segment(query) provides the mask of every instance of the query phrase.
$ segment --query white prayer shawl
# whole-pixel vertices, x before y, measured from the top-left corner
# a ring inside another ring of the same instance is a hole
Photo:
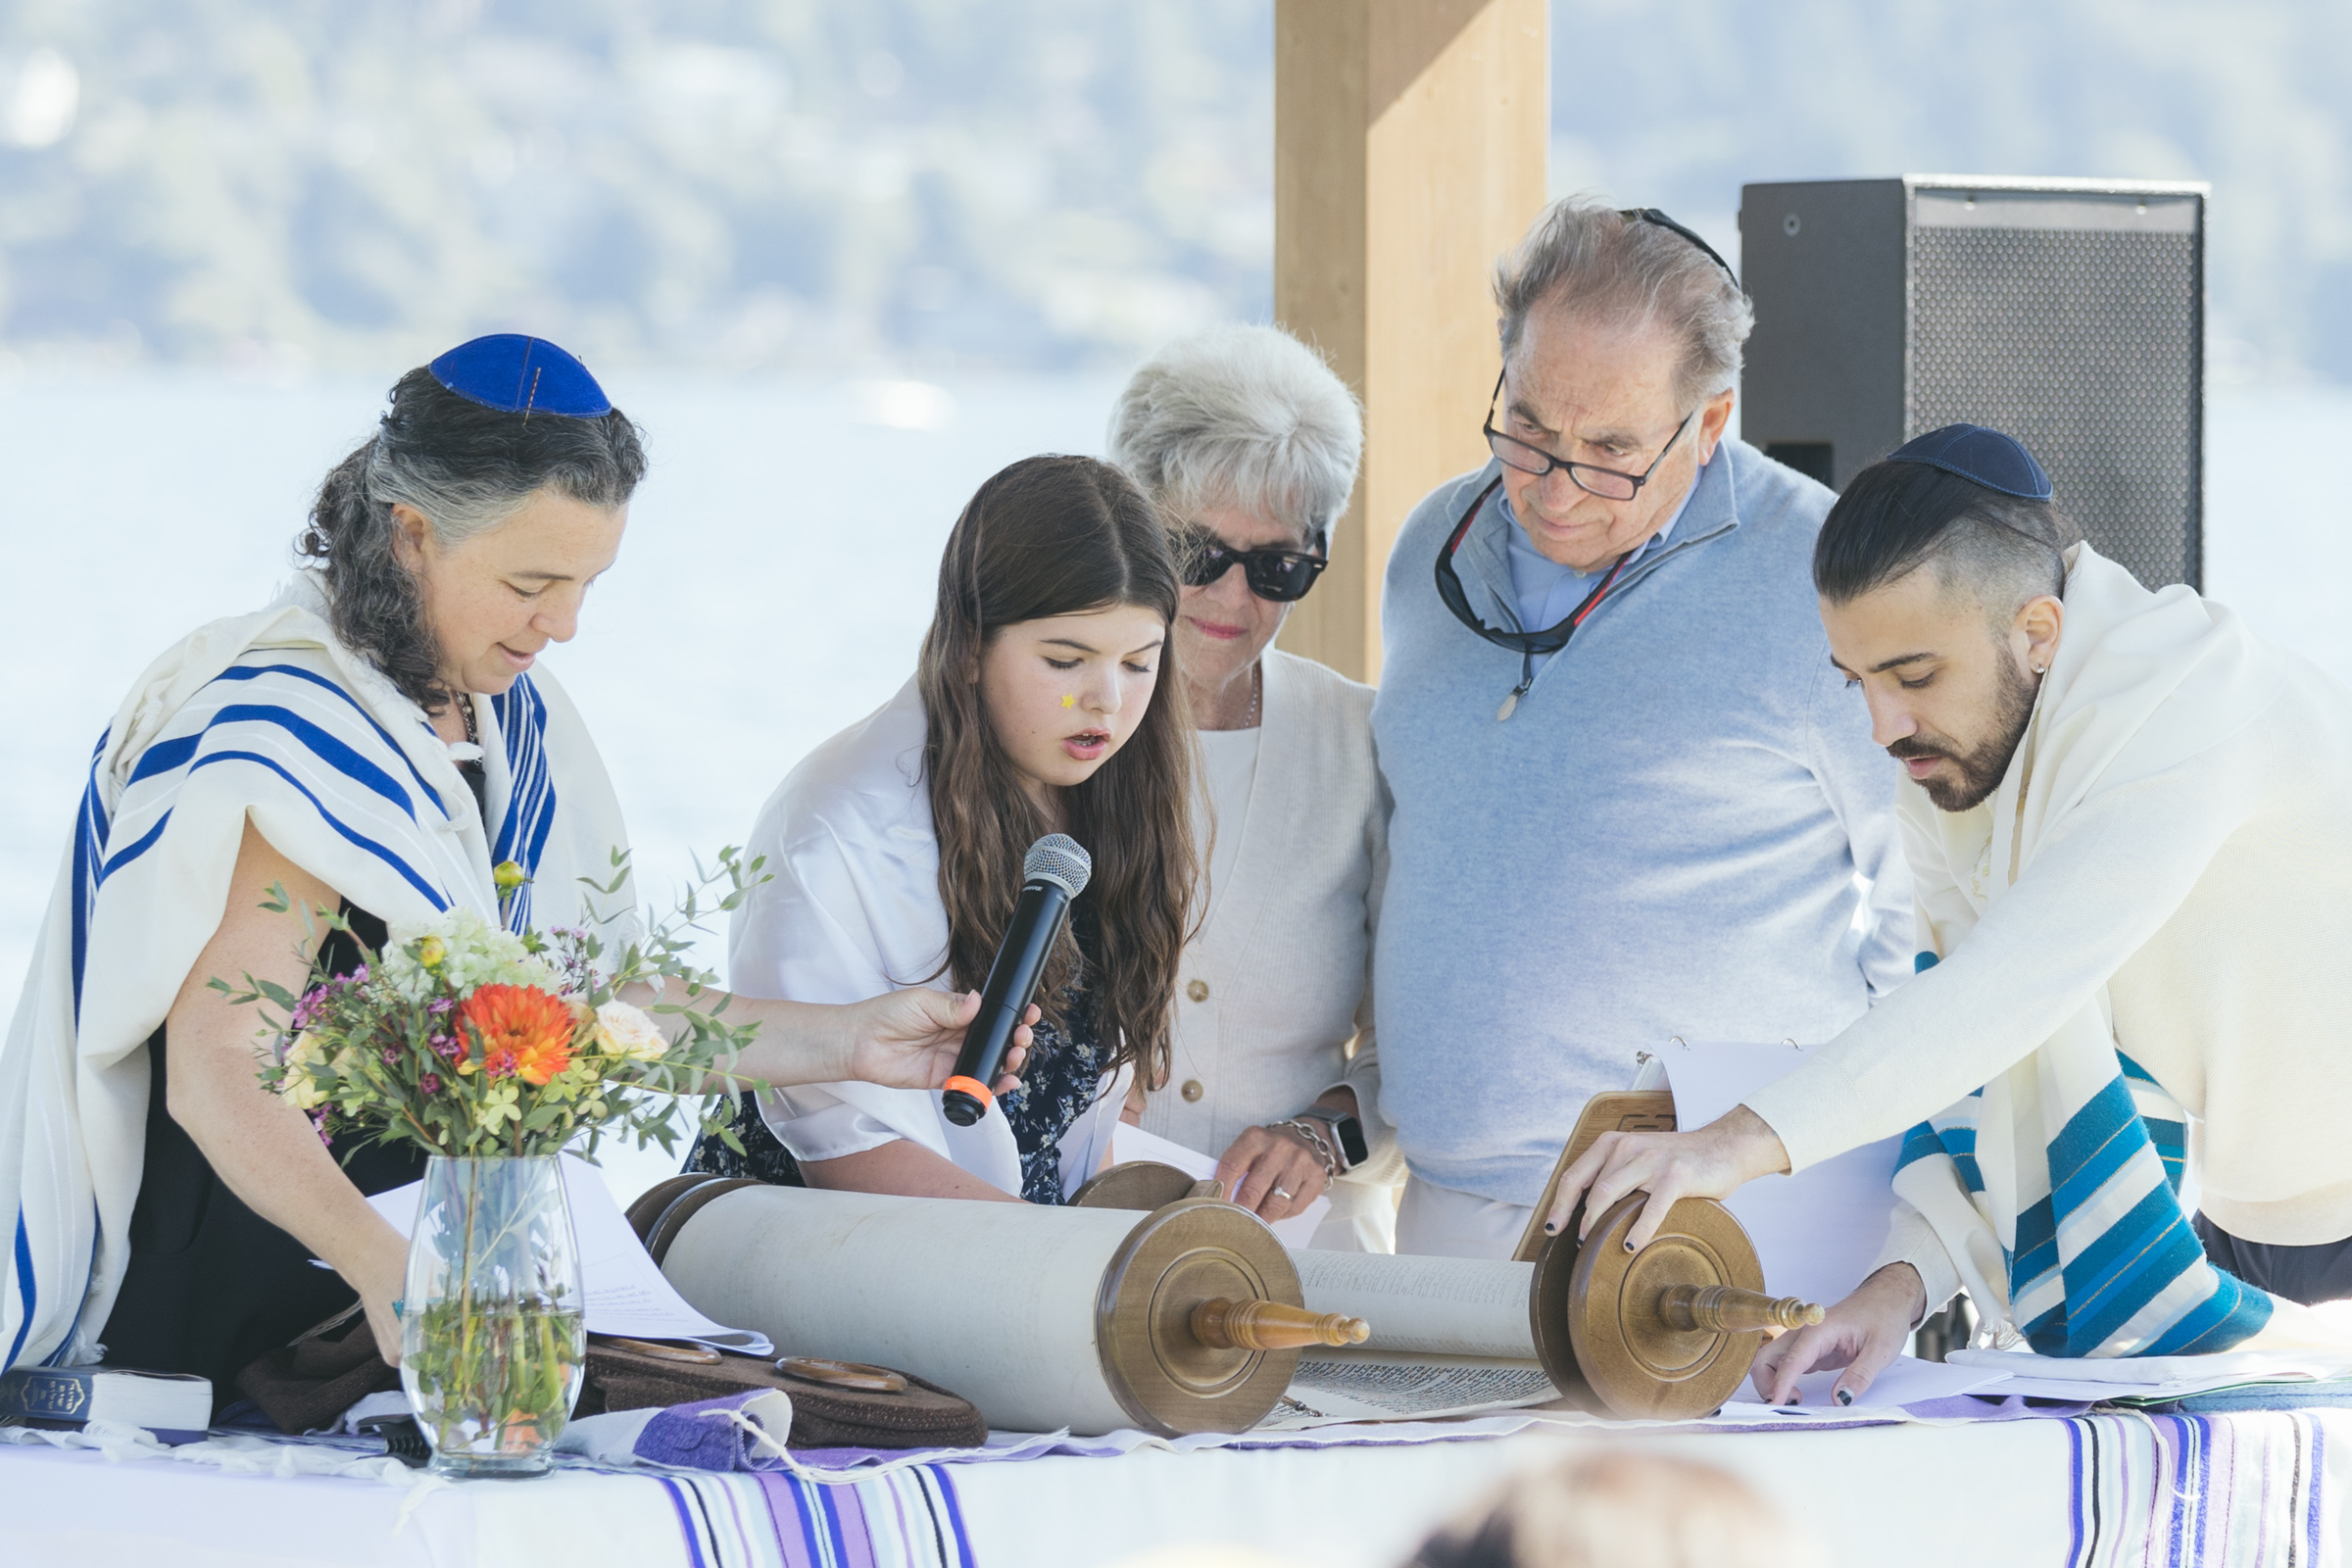
[[[2346,1343],[2342,1334],[2302,1306],[2256,1290],[2209,1264],[2187,1220],[2188,1114],[2118,1044],[2104,985],[2033,1054],[1905,1138],[1894,1182],[1900,1206],[1888,1257],[1917,1250],[1922,1219],[1988,1323],[2051,1355],[2146,1355]],[[2086,545],[2070,552],[2064,636],[2007,776],[1988,802],[1967,813],[1937,812],[1914,785],[1897,802],[1907,838],[1962,874],[1921,908],[1920,928],[1947,957],[2093,794],[2127,788],[2225,743],[2276,697],[2283,674],[2277,653],[2244,633],[2230,613],[2180,586],[2152,594]]]
[[[943,971],[950,932],[939,891],[939,852],[922,765],[927,724],[918,688],[911,678],[884,708],[822,744],[793,770],[762,808],[747,844],[746,858],[764,858],[767,880],[736,911],[731,929],[728,985],[741,995],[842,1004],[908,986],[951,987]],[[761,1112],[780,1142],[801,1161],[837,1158],[904,1139],[922,1146],[1001,1190],[1018,1197],[1023,1188],[1019,1147],[1000,1104],[969,1128],[946,1120],[939,1092],[838,1083],[777,1090],[761,1097]],[[1123,1067],[1060,1140],[1060,1173],[1065,1196],[1101,1168],[1132,1071]]]
[[[513,858],[532,877],[503,910],[509,927],[578,925],[603,917],[609,943],[633,931],[633,888],[593,896],[578,879],[612,880],[612,852],[627,848],[617,801],[577,712],[545,671],[521,677],[505,696],[472,699],[482,743],[491,836],[452,757],[419,708],[332,636],[318,579],[304,573],[263,612],[209,623],[157,660],[136,682],[96,748],[80,808],[0,1063],[0,1214],[13,1232],[0,1275],[0,1365],[93,1361],[128,1258],[127,1231],[142,1174],[151,1073],[145,1049],[221,920],[246,820],[279,852],[355,905],[389,922],[423,918],[461,904],[499,918],[492,866]]]

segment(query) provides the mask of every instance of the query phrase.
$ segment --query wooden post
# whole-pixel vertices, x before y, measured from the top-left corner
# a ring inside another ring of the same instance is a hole
[[[1381,662],[1379,609],[1383,570],[1398,528],[1414,504],[1439,482],[1487,461],[1478,423],[1498,363],[1490,278],[1494,260],[1521,237],[1546,197],[1548,36],[1546,0],[1276,0],[1275,318],[1323,352],[1367,405],[1366,460],[1350,507],[1335,532],[1332,565],[1286,624],[1281,645],[1361,680],[1377,681]]]

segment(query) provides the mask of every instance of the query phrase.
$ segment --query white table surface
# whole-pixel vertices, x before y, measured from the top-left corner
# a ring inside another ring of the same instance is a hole
[[[2069,1562],[2073,1444],[2064,1421],[2034,1421],[1749,1434],[1577,1429],[1406,1446],[1159,1452],[948,1466],[979,1568],[1104,1568],[1180,1549],[1245,1546],[1299,1568],[1394,1568],[1429,1529],[1511,1476],[1603,1445],[1635,1445],[1717,1465],[1743,1477],[1821,1543],[1829,1563],[1854,1568],[1896,1560],[1922,1568]],[[670,1495],[648,1478],[572,1473],[525,1483],[475,1483],[416,1493],[358,1479],[232,1475],[171,1460],[113,1462],[95,1453],[0,1446],[0,1563],[105,1567],[434,1564],[687,1567]],[[2335,1542],[2352,1489],[2352,1418],[2344,1418],[2328,1449],[2326,1497]]]

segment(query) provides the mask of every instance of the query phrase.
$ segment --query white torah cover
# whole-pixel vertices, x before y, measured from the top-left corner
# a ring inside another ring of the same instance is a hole
[[[604,922],[609,943],[633,929],[633,887],[596,896],[579,879],[610,881],[626,834],[608,777],[576,710],[545,671],[520,677],[504,696],[472,699],[482,745],[490,834],[453,757],[419,708],[332,635],[318,579],[304,572],[262,612],[209,623],[166,653],[136,682],[95,750],[82,802],[0,1062],[0,1220],[11,1232],[0,1273],[0,1366],[93,1362],[128,1258],[127,1229],[141,1181],[151,1073],[145,1049],[220,922],[247,819],[279,852],[349,901],[389,923],[424,919],[463,904],[516,930]],[[501,906],[491,868],[512,858],[532,878]]]
[[[1931,1227],[1987,1324],[2052,1357],[2139,1356],[2347,1343],[2342,1333],[2305,1307],[2249,1286],[2210,1263],[2187,1218],[2187,1111],[2118,1045],[2105,986],[2035,1050],[1973,1095],[1908,1132],[1898,1156],[1894,1192]],[[1962,814],[1936,811],[1916,785],[1898,792],[1906,836],[1938,849],[1958,874],[1960,901],[1921,912],[1921,928],[1948,957],[1990,906],[2032,869],[2038,849],[2065,833],[2071,813],[2098,792],[2121,789],[2225,743],[2272,699],[2282,677],[2278,656],[2222,608],[2178,585],[2154,593],[2084,544],[2069,552],[2063,637],[2007,777],[1983,808]]]

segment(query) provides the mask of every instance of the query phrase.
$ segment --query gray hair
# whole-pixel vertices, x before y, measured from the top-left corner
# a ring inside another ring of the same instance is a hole
[[[1519,246],[1498,264],[1494,282],[1505,361],[1517,350],[1529,314],[1539,305],[1555,304],[1579,316],[1601,318],[1631,328],[1661,324],[1680,338],[1684,349],[1673,380],[1677,401],[1688,408],[1734,387],[1742,366],[1742,346],[1753,326],[1753,309],[1740,287],[1706,252],[1670,228],[1623,214],[1589,195],[1558,200],[1539,218]]]
[[[418,584],[398,557],[393,505],[405,504],[427,519],[441,547],[448,548],[505,523],[539,491],[549,487],[585,504],[612,510],[626,503],[646,469],[638,429],[618,409],[592,417],[517,414],[487,408],[447,389],[422,367],[401,377],[375,434],[337,465],[322,484],[295,552],[320,564],[334,631],[342,644],[367,658],[426,712],[439,712],[453,697],[441,684],[438,650]]]
[[[1190,334],[1165,346],[1134,373],[1115,403],[1107,435],[1109,454],[1158,502],[1180,514],[1227,504],[1297,528],[1303,540],[1326,531],[1345,509],[1353,488],[1364,442],[1360,403],[1318,355],[1288,332],[1274,326],[1227,324]]]

